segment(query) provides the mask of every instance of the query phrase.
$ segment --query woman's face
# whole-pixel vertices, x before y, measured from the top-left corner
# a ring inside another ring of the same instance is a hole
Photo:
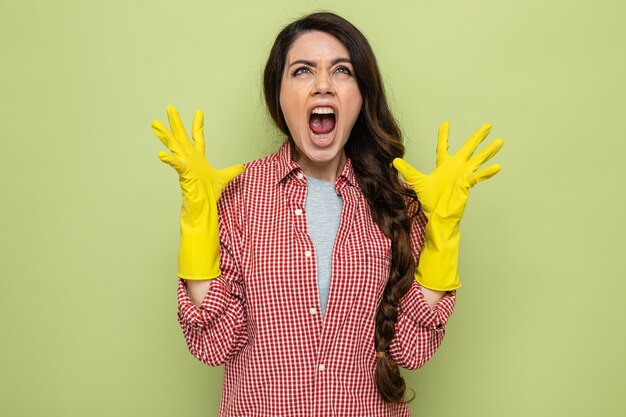
[[[280,97],[280,105],[292,138],[296,146],[293,159],[300,164],[307,174],[323,180],[334,180],[342,168],[345,161],[343,150],[362,106],[362,97],[354,73],[348,50],[336,37],[323,32],[316,31],[303,34],[294,41],[288,52],[281,82]]]

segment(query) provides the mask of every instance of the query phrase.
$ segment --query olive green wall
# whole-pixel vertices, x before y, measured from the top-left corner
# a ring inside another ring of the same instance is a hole
[[[207,157],[218,167],[254,159],[275,150],[280,139],[267,120],[259,89],[261,70],[274,36],[283,25],[306,12],[327,8],[347,17],[367,34],[378,57],[393,108],[406,135],[408,161],[428,172],[434,165],[437,126],[449,118],[453,151],[484,121],[495,124],[490,139],[502,136],[507,143],[495,160],[504,168],[496,177],[474,188],[464,219],[460,271],[464,284],[442,348],[422,370],[403,372],[417,396],[411,407],[414,416],[626,416],[626,338],[624,212],[626,85],[626,3],[622,0],[431,1],[265,1],[261,2],[171,1],[0,1],[0,177],[2,182],[0,273],[0,416],[216,416],[223,369],[206,367],[189,355],[176,319],[176,263],[180,193],[175,172],[156,158],[163,147],[150,129],[151,119],[165,120],[166,105],[176,104],[189,127],[194,109],[206,110]]]

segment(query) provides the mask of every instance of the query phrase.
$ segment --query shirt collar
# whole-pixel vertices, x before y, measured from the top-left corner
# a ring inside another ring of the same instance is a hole
[[[281,146],[277,154],[276,183],[280,182],[289,177],[297,177],[298,173],[305,173],[297,163],[293,161],[292,154],[293,156],[292,146],[289,140],[286,140]],[[351,161],[351,160],[348,156],[346,162],[342,171],[337,178],[335,182],[335,187],[338,191],[347,185],[358,187]]]

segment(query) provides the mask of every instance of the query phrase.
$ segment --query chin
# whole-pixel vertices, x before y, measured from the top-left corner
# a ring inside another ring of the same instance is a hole
[[[303,144],[303,149],[299,149],[298,152],[311,161],[317,163],[332,162],[342,154],[343,150],[342,142],[339,137],[331,137],[328,143],[320,143],[319,140],[315,142],[309,136]]]
[[[335,160],[341,153],[340,151],[328,150],[322,151],[312,151],[306,153],[306,157],[311,161],[317,163],[329,163]]]

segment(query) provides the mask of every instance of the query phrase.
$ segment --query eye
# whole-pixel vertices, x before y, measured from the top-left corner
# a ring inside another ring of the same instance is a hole
[[[306,72],[310,72],[310,68],[306,66],[299,66],[292,74],[293,76],[297,76],[302,74]]]
[[[352,71],[347,67],[345,66],[340,66],[335,70],[338,72],[343,73],[347,75],[352,75]]]

